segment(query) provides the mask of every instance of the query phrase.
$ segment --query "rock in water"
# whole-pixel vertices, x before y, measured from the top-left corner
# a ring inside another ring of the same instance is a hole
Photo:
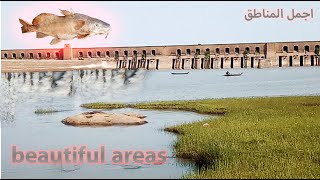
[[[122,125],[141,125],[146,123],[148,122],[143,119],[147,116],[145,116],[138,114],[132,113],[118,114],[95,111],[91,111],[93,112],[85,112],[81,114],[69,117],[62,120],[62,123],[66,125],[79,126],[103,126]]]

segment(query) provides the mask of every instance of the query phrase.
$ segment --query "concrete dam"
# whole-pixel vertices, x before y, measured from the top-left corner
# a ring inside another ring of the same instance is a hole
[[[163,46],[147,46],[125,47],[103,47],[81,48],[72,48],[70,44],[65,44],[63,49],[23,49],[1,50],[1,57],[6,63],[20,60],[29,61],[52,60],[70,62],[69,64],[87,64],[91,62],[100,63],[111,69],[144,69],[151,70],[172,69],[176,70],[187,69],[219,69],[242,68],[256,68],[279,67],[302,66],[320,66],[319,53],[319,49],[320,41],[299,41],[295,42],[278,42],[256,43],[220,44],[177,45]]]

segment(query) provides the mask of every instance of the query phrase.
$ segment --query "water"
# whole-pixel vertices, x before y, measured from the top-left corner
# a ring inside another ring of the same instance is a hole
[[[163,165],[149,165],[135,166],[128,170],[126,166],[114,165],[110,162],[103,165],[90,165],[86,164],[77,166],[71,165],[11,165],[10,160],[10,145],[14,144],[23,150],[41,150],[62,149],[67,146],[87,144],[89,149],[97,149],[99,145],[107,145],[107,153],[113,150],[168,150],[169,157],[173,155],[172,145],[177,136],[160,130],[165,127],[186,122],[193,122],[206,117],[198,114],[187,112],[153,111],[130,109],[111,110],[115,112],[134,112],[146,115],[149,123],[139,126],[123,127],[83,128],[66,126],[60,122],[63,118],[86,111],[78,106],[84,103],[95,102],[134,102],[212,98],[263,96],[314,95],[320,95],[320,74],[319,67],[297,67],[295,68],[241,69],[228,70],[232,73],[245,73],[240,77],[227,77],[223,76],[226,70],[219,69],[215,70],[184,70],[191,72],[186,75],[171,75],[171,71],[117,70],[80,70],[64,72],[2,73],[0,90],[2,98],[0,104],[0,115],[2,127],[2,177],[7,178],[137,178],[178,178],[192,169],[189,163],[180,163],[178,159],[171,158]],[[65,111],[51,114],[37,115],[33,112],[39,108],[52,108]]]
[[[178,178],[192,170],[192,166],[188,166],[188,164],[183,164],[175,159],[172,150],[172,145],[176,137],[172,134],[160,130],[164,127],[180,123],[195,121],[203,118],[194,113],[187,113],[164,111],[152,111],[127,109],[113,110],[113,112],[134,112],[146,115],[148,123],[144,125],[128,127],[122,126],[117,126],[96,128],[67,126],[61,123],[61,120],[73,114],[79,114],[85,110],[80,109],[69,112],[68,111],[47,115],[34,115],[31,109],[18,114],[14,123],[2,128],[2,178],[102,178]],[[61,165],[34,165],[20,164],[14,165],[10,163],[10,144],[16,145],[19,150],[62,150],[66,147],[88,145],[88,149],[93,150],[97,150],[100,145],[105,145],[107,152],[107,162],[103,164],[91,165],[92,164],[74,165],[69,165],[65,164]],[[123,151],[128,150],[137,151],[141,150],[168,151],[168,158],[166,163],[162,165],[137,165],[131,164],[131,169],[124,165],[114,165],[111,160],[113,150],[119,150]]]

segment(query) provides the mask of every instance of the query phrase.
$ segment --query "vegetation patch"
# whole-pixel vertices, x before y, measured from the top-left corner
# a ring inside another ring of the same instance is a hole
[[[213,115],[223,115],[206,119],[204,121],[191,123],[166,128],[167,131],[176,133],[178,137],[174,145],[176,157],[185,158],[190,159],[197,164],[200,170],[196,170],[191,174],[184,176],[184,178],[294,178],[320,178],[320,160],[319,156],[320,142],[320,96],[304,96],[298,97],[280,97],[246,98],[206,99],[202,100],[186,101],[155,102],[135,104],[130,107],[143,109],[170,110],[181,110]],[[205,122],[208,126],[204,126]]]

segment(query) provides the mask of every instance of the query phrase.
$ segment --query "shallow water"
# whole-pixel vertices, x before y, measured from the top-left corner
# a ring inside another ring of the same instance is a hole
[[[147,115],[147,124],[139,126],[124,127],[84,128],[66,126],[60,122],[63,118],[86,111],[85,109],[79,107],[80,104],[99,101],[106,102],[139,102],[150,101],[212,98],[233,97],[266,96],[309,95],[320,95],[320,74],[319,67],[298,67],[294,68],[242,69],[228,70],[232,73],[244,72],[243,76],[235,77],[224,77],[225,70],[221,69],[213,70],[182,70],[191,72],[186,75],[171,75],[171,71],[158,71],[92,70],[61,72],[29,73],[2,73],[0,90],[2,99],[0,103],[0,114],[2,130],[2,178],[141,178],[178,178],[191,170],[189,163],[180,163],[176,158],[169,158],[167,163],[163,165],[146,165],[130,167],[115,165],[109,163],[102,165],[90,165],[86,164],[77,166],[65,165],[60,166],[56,165],[10,165],[10,145],[14,144],[23,150],[39,150],[62,149],[67,146],[87,144],[89,149],[97,149],[99,145],[103,144],[107,146],[107,151],[118,150],[167,150],[172,157],[172,145],[176,139],[175,135],[161,131],[162,128],[176,124],[196,121],[206,117],[194,113],[186,112],[152,111],[129,109],[111,110],[115,112],[135,112]],[[65,111],[51,114],[37,115],[33,112],[39,108],[52,108]]]
[[[124,109],[112,110],[112,112],[134,112],[146,115],[148,123],[143,125],[126,127],[124,126],[102,127],[96,128],[67,126],[61,123],[61,120],[73,114],[78,114],[84,111],[83,109],[75,110],[43,115],[35,115],[31,109],[18,114],[15,121],[9,125],[3,125],[2,132],[2,177],[5,178],[99,178],[179,178],[193,168],[187,164],[182,164],[179,160],[175,159],[172,150],[172,144],[176,138],[172,133],[164,132],[161,128],[175,124],[199,120],[203,117],[194,113],[185,112],[155,111]],[[62,150],[66,147],[88,145],[88,149],[93,150],[97,150],[100,145],[105,145],[107,151],[106,163],[94,165],[90,164],[76,165],[46,165],[40,164],[36,165],[18,164],[10,164],[10,145],[15,144],[19,150]],[[168,157],[167,162],[161,165],[142,165],[130,163],[130,166],[113,164],[111,160],[113,150],[118,150],[123,151],[128,150],[137,151],[141,150],[168,151]]]

